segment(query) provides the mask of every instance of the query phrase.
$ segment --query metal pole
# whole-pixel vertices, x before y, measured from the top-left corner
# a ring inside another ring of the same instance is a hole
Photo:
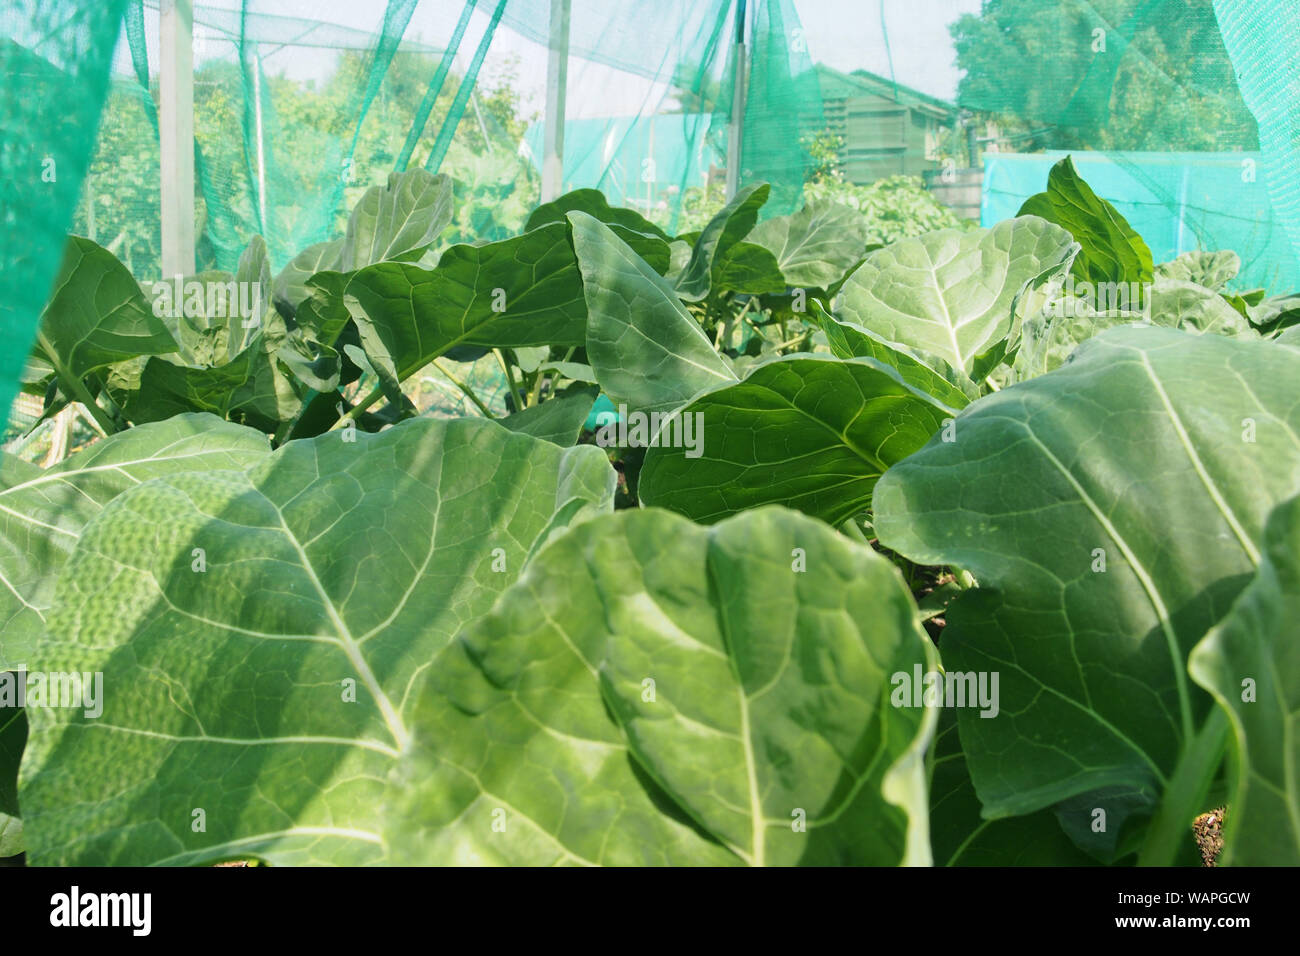
[[[261,84],[262,61],[260,51],[254,54],[254,70],[253,77],[256,136],[256,150],[258,183],[259,231],[264,234],[268,232],[266,206],[266,172]]]
[[[164,277],[194,273],[195,261],[194,209],[193,56],[193,32],[191,0],[162,0],[160,7],[160,129],[161,263]]]
[[[548,202],[558,197],[563,190],[563,153],[571,0],[551,0],[550,30],[541,192],[541,202]]]
[[[729,129],[726,180],[726,198],[729,202],[736,194],[740,186],[744,115],[746,104],[748,71],[746,41],[746,0],[737,0],[735,25],[736,37],[733,77],[733,98]]]

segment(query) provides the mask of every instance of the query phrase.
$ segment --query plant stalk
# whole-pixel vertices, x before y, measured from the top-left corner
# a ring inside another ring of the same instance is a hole
[[[1170,866],[1175,864],[1180,848],[1191,846],[1193,821],[1197,815],[1207,809],[1205,804],[1217,770],[1223,758],[1228,738],[1228,718],[1222,707],[1216,703],[1199,733],[1186,742],[1174,773],[1169,782],[1157,813],[1150,825],[1138,859],[1138,866]]]
[[[39,334],[38,341],[40,348],[55,370],[58,377],[72,396],[86,408],[106,434],[116,433],[119,429],[111,419],[95,401],[79,377],[75,376],[57,357],[56,352],[43,334]]]
[[[865,546],[870,546],[870,542],[865,535],[854,519],[850,518],[841,524],[841,529],[849,537]]]
[[[493,351],[503,372],[509,392],[515,402],[515,410],[520,411],[525,407],[522,394],[517,391],[514,379],[510,369],[510,363],[505,356],[501,349],[494,349]]]
[[[489,419],[494,419],[495,417],[487,406],[470,387],[459,379],[435,359],[431,364],[445,377],[449,380]]]

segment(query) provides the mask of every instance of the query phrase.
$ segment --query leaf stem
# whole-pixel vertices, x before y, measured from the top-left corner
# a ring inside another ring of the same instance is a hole
[[[502,349],[494,349],[493,351],[502,369],[509,392],[515,403],[515,410],[520,411],[525,407],[522,396],[516,389],[514,379],[510,369],[510,364],[504,354]]]
[[[535,378],[528,399],[528,407],[532,407],[537,405],[539,400],[541,388],[545,380],[545,374],[539,368],[535,372]]]
[[[487,406],[470,387],[455,376],[436,359],[430,363],[449,380],[489,419],[494,419],[495,417]]]
[[[333,431],[343,427],[347,421],[355,421],[358,416],[363,413],[372,405],[382,397],[382,391],[379,387],[375,387],[359,402],[341,416],[329,430]]]
[[[779,352],[782,349],[796,344],[800,344],[809,337],[810,331],[805,331],[786,341],[780,343],[775,346],[775,350]]]
[[[841,524],[841,529],[849,537],[865,546],[869,546],[870,542],[866,537],[862,530],[858,525],[855,519],[850,518]]]
[[[1210,788],[1225,752],[1228,735],[1228,720],[1223,708],[1216,703],[1201,730],[1194,738],[1187,740],[1174,773],[1170,779],[1158,810],[1148,829],[1138,860],[1138,866],[1170,866],[1176,863],[1180,848],[1191,847],[1193,822],[1197,814],[1204,811]]]
[[[106,434],[113,434],[120,430],[111,419],[95,401],[80,378],[73,374],[63,363],[43,333],[38,335],[38,343],[46,357],[50,362],[60,380],[72,396],[86,408]]]
[[[950,565],[949,568],[954,577],[956,583],[962,590],[978,587],[977,582],[973,575],[968,571],[954,565]]]

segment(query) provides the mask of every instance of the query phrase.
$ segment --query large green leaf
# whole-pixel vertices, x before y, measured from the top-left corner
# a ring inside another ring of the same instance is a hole
[[[781,294],[786,291],[787,283],[781,272],[776,256],[764,246],[742,240],[731,246],[718,264],[712,284],[714,291],[723,291],[757,295]]]
[[[355,272],[345,290],[367,357],[377,366],[388,363],[402,381],[455,346],[517,347],[551,345],[580,346],[584,342],[586,318],[582,287],[566,224],[554,223],[503,241],[476,246],[454,245],[445,252],[434,270],[403,263],[380,263]]]
[[[531,230],[552,223],[567,223],[567,213],[575,211],[585,213],[605,224],[661,275],[669,270],[671,260],[670,237],[659,227],[631,209],[610,206],[602,193],[594,189],[579,189],[566,194],[551,202],[538,206],[527,219],[526,230]]]
[[[484,421],[416,419],[375,435],[338,432],[287,444],[247,472],[218,471],[157,478],[116,498],[87,530],[59,581],[49,629],[36,654],[50,670],[101,671],[109,688],[99,720],[67,709],[35,708],[19,789],[28,851],[35,864],[201,863],[253,856],[278,864],[379,862],[385,855],[379,825],[388,771],[410,738],[415,685],[456,631],[482,614],[517,575],[534,540],[555,530],[558,511],[570,522],[612,506],[614,476],[602,451],[589,446],[565,450]],[[195,831],[198,809],[207,828]]]
[[[398,173],[391,173],[386,186],[371,187],[352,210],[343,243],[339,253],[339,271],[350,272],[382,261],[417,261],[452,220],[452,186],[450,177],[417,168]]]
[[[1037,376],[1062,365],[1078,345],[1108,328],[1129,324],[1146,323],[1192,332],[1251,337],[1255,334],[1248,321],[1212,289],[1187,281],[1159,278],[1147,290],[1146,311],[1097,309],[1102,303],[1091,289],[1086,296],[1063,296],[1023,323],[1021,341],[1014,364],[1014,380],[1021,380]]]
[[[969,377],[980,367],[979,357],[1000,347],[1015,328],[1015,307],[1027,291],[1066,269],[1077,246],[1066,231],[1035,216],[1002,221],[991,229],[967,231],[947,229],[896,242],[872,252],[844,284],[836,315],[866,329],[886,342],[907,348],[932,367],[936,358]]]
[[[832,354],[841,359],[872,358],[896,369],[904,381],[952,408],[960,408],[969,403],[970,397],[954,383],[918,360],[883,341],[866,329],[853,323],[839,320],[826,311],[818,301],[812,300],[810,304],[810,321],[821,328],[825,334]]]
[[[50,611],[55,580],[86,526],[116,495],[154,477],[192,471],[204,471],[247,467],[270,453],[264,434],[198,414],[178,416],[165,422],[140,426],[114,435],[44,471],[5,453],[0,453],[0,671],[26,667],[35,660],[35,645]]]
[[[574,445],[590,413],[597,395],[597,390],[593,386],[573,390],[561,395],[557,395],[540,404],[523,409],[500,420],[501,424],[508,429],[552,442],[563,447]]]
[[[37,340],[37,354],[53,367],[68,389],[71,380],[82,380],[87,374],[138,356],[174,352],[178,346],[129,271],[113,255],[90,240],[74,236],[70,237],[51,297],[42,315]]]
[[[869,508],[874,485],[884,470],[921,448],[958,411],[907,382],[895,368],[870,358],[842,360],[824,356],[795,355],[778,359],[753,368],[743,381],[699,395],[663,427],[659,442],[648,449],[640,477],[639,493],[643,503],[666,507],[703,523],[766,504],[781,504],[837,524]],[[685,441],[695,435],[694,448]]]
[[[763,246],[775,255],[780,270],[788,286],[826,289],[844,277],[847,272],[861,260],[867,237],[867,224],[862,214],[849,207],[823,200],[810,202],[797,212],[790,215],[771,218],[757,225],[745,240]]]
[[[1030,813],[1053,805],[1071,837],[1102,859],[1124,853],[1125,823],[1137,824],[1152,813],[1211,704],[1191,683],[1186,672],[1187,653],[1226,610],[1258,565],[1262,524],[1271,507],[1300,489],[1300,351],[1267,342],[1194,335],[1160,328],[1113,329],[1085,343],[1066,366],[973,403],[956,419],[954,442],[935,441],[891,469],[875,488],[875,528],[882,544],[921,564],[961,566],[981,584],[948,607],[942,640],[945,665],[960,671],[1000,672],[1001,710],[993,720],[964,709],[959,716],[962,743],[986,819]],[[1106,809],[1107,831],[1091,833],[1091,812]]]
[[[1151,282],[1154,271],[1152,255],[1147,245],[1112,204],[1095,194],[1074,168],[1071,158],[1067,156],[1055,164],[1050,172],[1047,191],[1029,197],[1018,212],[1019,216],[1038,216],[1067,229],[1082,247],[1071,268],[1075,276],[1089,282],[1132,282],[1143,284]]]
[[[933,708],[890,707],[891,677],[934,665],[933,650],[917,626],[911,596],[889,561],[818,523],[778,508],[748,513],[706,530],[661,510],[625,511],[578,527],[546,548],[488,615],[436,657],[421,693],[387,831],[390,846],[408,863],[599,864],[912,864],[929,862],[922,756],[937,717]]]
[[[1026,815],[989,820],[981,818],[981,808],[960,746],[955,709],[945,708],[940,716],[931,758],[930,799],[930,831],[935,866],[1086,866],[1098,864],[1069,839],[1050,810],[1042,810]]]
[[[716,287],[718,278],[732,248],[745,239],[755,226],[760,208],[767,200],[770,193],[770,185],[763,183],[741,189],[732,200],[710,220],[694,243],[691,258],[676,280],[676,293],[680,298],[690,301],[702,300]]]
[[[1190,671],[1194,679],[1211,692],[1229,717],[1236,754],[1235,777],[1229,799],[1220,864],[1300,866],[1300,698],[1300,497],[1278,505],[1268,520],[1258,575],[1241,595],[1228,616],[1207,635],[1191,654]]]
[[[299,305],[310,295],[309,281],[316,273],[334,269],[338,264],[343,242],[342,238],[314,244],[301,251],[276,276],[273,283],[273,294],[276,300],[283,302],[290,310],[296,311]]]
[[[586,352],[602,388],[613,401],[645,413],[675,409],[703,389],[735,381],[735,376],[707,339],[698,323],[685,311],[672,287],[606,226],[581,212],[569,213],[587,308]]]
[[[23,708],[0,703],[0,859],[15,856],[23,851],[22,828],[17,797],[17,776],[27,734],[26,716]],[[0,668],[0,680],[4,671]]]
[[[557,222],[566,223],[568,213],[575,211],[582,212],[609,226],[620,226],[629,231],[651,235],[667,242],[671,239],[662,229],[632,209],[610,206],[603,193],[596,189],[581,189],[571,191],[548,203],[544,203],[536,207],[528,218],[525,229],[530,231],[544,225]]]
[[[1216,292],[1222,291],[1231,280],[1237,276],[1241,267],[1240,257],[1232,250],[1216,251],[1194,251],[1183,252],[1172,260],[1154,267],[1154,277],[1172,279],[1194,283]]]

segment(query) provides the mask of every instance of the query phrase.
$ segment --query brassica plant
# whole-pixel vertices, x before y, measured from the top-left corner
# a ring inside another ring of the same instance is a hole
[[[363,196],[341,238],[306,249],[276,273],[259,236],[232,273],[187,277],[200,289],[265,290],[247,310],[142,284],[105,249],[73,237],[24,379],[51,415],[72,402],[86,407],[104,437],[45,470],[9,453],[0,460],[0,854],[36,864],[444,864],[905,865],[1195,863],[1194,818],[1226,805],[1222,864],[1300,864],[1296,625],[1300,609],[1300,345],[1296,296],[1232,288],[1240,262],[1231,251],[1190,253],[1157,265],[1142,239],[1065,161],[1017,217],[986,229],[943,229],[875,247],[860,212],[825,201],[759,223],[767,185],[745,188],[698,232],[678,237],[584,189],[535,209],[521,235],[482,244],[442,244],[454,210],[450,179],[412,170]],[[431,368],[455,381],[483,414],[455,420],[420,413],[409,383]],[[490,356],[506,382],[505,412],[478,397],[456,370]]]

